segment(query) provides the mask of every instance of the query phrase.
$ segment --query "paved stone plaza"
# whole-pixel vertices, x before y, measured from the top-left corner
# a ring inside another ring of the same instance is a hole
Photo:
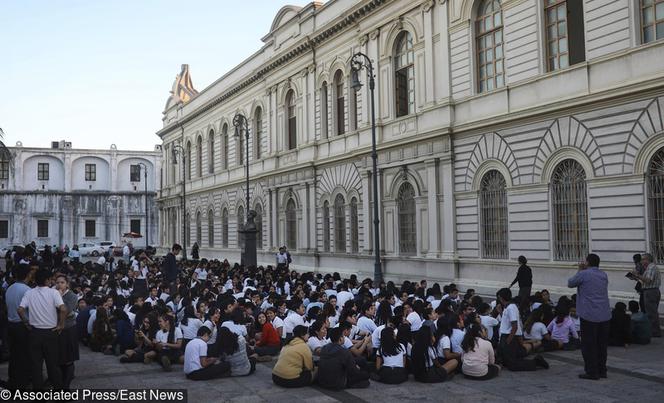
[[[81,347],[81,359],[77,364],[76,375],[72,388],[188,388],[188,401],[196,403],[224,401],[233,402],[374,402],[378,400],[382,402],[413,401],[486,402],[516,401],[521,402],[619,402],[635,400],[640,403],[664,401],[664,340],[655,338],[653,343],[647,346],[631,346],[627,348],[609,347],[609,378],[598,381],[584,381],[577,378],[583,364],[580,351],[550,353],[546,355],[551,367],[548,371],[542,370],[532,373],[518,373],[503,371],[498,379],[484,382],[471,381],[457,375],[452,381],[441,384],[422,384],[411,380],[401,385],[385,385],[373,381],[369,389],[334,392],[315,387],[290,390],[275,386],[271,380],[271,368],[274,363],[258,363],[256,374],[248,377],[196,382],[185,379],[180,366],[174,366],[174,372],[164,373],[156,363],[149,366],[141,364],[120,364],[118,358],[90,352],[86,347]],[[7,363],[0,364],[0,378],[7,379]]]

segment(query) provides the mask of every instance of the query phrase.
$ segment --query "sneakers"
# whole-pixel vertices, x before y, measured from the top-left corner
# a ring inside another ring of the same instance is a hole
[[[173,369],[171,367],[171,363],[170,359],[166,356],[162,356],[160,361],[164,371],[169,372]]]
[[[534,357],[535,364],[539,367],[546,369],[549,369],[549,365],[547,361],[540,355],[538,355]]]
[[[121,363],[125,363],[129,362],[129,358],[126,354],[122,354],[119,358],[119,360]]]

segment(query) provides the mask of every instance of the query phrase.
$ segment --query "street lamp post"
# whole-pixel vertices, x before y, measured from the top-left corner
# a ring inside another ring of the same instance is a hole
[[[148,200],[147,171],[147,165],[141,162],[137,163],[141,168],[143,170],[144,176],[145,201],[145,228],[146,250],[146,254],[149,246],[149,221]]]
[[[186,173],[186,163],[185,150],[181,144],[174,144],[172,150],[172,154],[173,164],[176,164],[178,159],[178,154],[181,158],[182,168],[182,194],[181,198],[182,212],[182,224],[183,222],[182,231],[182,246],[183,260],[186,260],[186,239],[187,241],[186,232],[187,227],[185,223],[186,217],[186,189],[185,185]]]
[[[238,230],[238,233],[243,235],[244,244],[241,253],[241,261],[246,267],[257,266],[256,227],[254,221],[255,213],[250,207],[249,170],[249,147],[250,131],[247,118],[242,113],[237,113],[233,119],[233,124],[235,128],[235,137],[240,138],[244,129],[245,143],[245,160],[246,186],[246,222],[242,230]]]
[[[378,175],[377,162],[376,139],[375,106],[375,77],[372,60],[366,54],[359,52],[354,54],[351,60],[352,78],[351,86],[357,91],[363,86],[359,79],[359,71],[365,68],[367,75],[371,98],[371,121],[372,143],[372,151],[371,156],[373,164],[372,182],[373,188],[373,213],[374,235],[374,254],[375,258],[374,267],[374,288],[382,281],[382,267],[380,255],[379,211],[378,188]]]

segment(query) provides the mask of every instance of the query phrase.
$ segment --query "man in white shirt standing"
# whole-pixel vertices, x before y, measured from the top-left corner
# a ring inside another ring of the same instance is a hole
[[[30,330],[29,351],[24,352],[31,355],[32,365],[32,377],[33,389],[38,391],[44,389],[42,370],[43,362],[45,361],[50,382],[55,390],[60,390],[64,386],[58,360],[58,335],[63,330],[67,311],[60,293],[56,289],[50,288],[51,273],[47,270],[41,269],[36,272],[36,287],[26,292],[18,308],[18,313],[22,321]]]

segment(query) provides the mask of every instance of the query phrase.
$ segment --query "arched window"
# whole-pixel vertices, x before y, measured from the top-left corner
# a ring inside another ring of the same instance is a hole
[[[238,206],[237,211],[237,217],[236,221],[237,225],[238,247],[243,248],[244,246],[244,237],[243,233],[238,232],[244,230],[245,222],[245,216],[244,209],[242,206]]]
[[[349,131],[355,131],[358,127],[358,99],[359,93],[354,87],[349,87],[349,92],[350,90],[349,97],[348,107],[349,123]]]
[[[329,124],[328,119],[328,87],[327,82],[323,82],[320,92],[321,112],[321,138],[328,138],[328,128]]]
[[[190,214],[188,213],[186,214],[185,215],[185,231],[186,243],[187,245],[191,245],[191,221]]]
[[[221,161],[223,170],[228,170],[228,126],[225,122],[222,128],[220,146],[221,144]]]
[[[196,242],[200,244],[201,244],[202,234],[202,226],[201,213],[200,211],[196,213]]]
[[[491,170],[483,176],[480,187],[480,210],[482,245],[482,258],[506,259],[509,257],[507,208],[506,182],[502,174],[496,170]]]
[[[640,0],[642,36],[642,42],[647,43],[664,38],[664,0]]]
[[[325,201],[323,205],[323,211],[322,216],[323,224],[323,252],[330,252],[330,215],[329,202]]]
[[[260,160],[261,156],[262,141],[263,127],[262,110],[259,106],[255,111],[254,122],[254,155],[256,160]]]
[[[335,197],[334,206],[335,228],[335,248],[336,252],[346,252],[346,225],[345,202],[344,198],[340,193]]]
[[[228,247],[229,229],[229,220],[227,207],[222,210],[221,222],[222,236],[222,245],[225,249],[226,248]]]
[[[257,204],[255,208],[256,215],[255,219],[256,231],[257,229],[256,236],[256,244],[258,249],[263,249],[263,232],[262,234],[263,219],[262,215],[263,211],[261,204]]]
[[[334,77],[334,92],[336,101],[335,106],[335,120],[336,134],[341,135],[345,133],[345,108],[344,85],[344,78],[343,74],[341,70],[337,70]]]
[[[214,214],[213,210],[209,210],[208,213],[208,246],[212,248],[213,246],[214,248]]]
[[[416,230],[416,220],[415,193],[414,189],[410,183],[404,182],[401,186],[398,192],[397,199],[399,223],[398,222],[399,234],[399,251],[401,255],[407,256],[416,254],[416,241],[417,237]]]
[[[585,47],[583,17],[583,2],[579,1],[557,0],[545,0],[544,6],[546,41],[546,46],[548,70],[551,71],[567,67],[585,60]]]
[[[476,38],[479,92],[489,91],[504,86],[504,58],[502,8],[501,10],[500,0],[483,0],[479,5],[476,23]]]
[[[188,141],[186,147],[186,156],[185,169],[188,181],[189,180],[191,180],[192,160],[191,142]]]
[[[287,127],[287,147],[290,151],[297,147],[297,128],[296,109],[295,94],[293,90],[289,90],[286,96],[286,105]]]
[[[197,177],[202,177],[202,166],[203,156],[202,141],[202,137],[198,136],[196,144],[197,164],[196,171],[197,169]]]
[[[587,206],[586,175],[582,166],[576,161],[572,159],[566,159],[559,163],[554,170],[551,181],[551,197],[553,209],[554,259],[564,261],[579,261],[585,259],[588,252],[588,223]]]
[[[358,214],[357,199],[353,196],[350,203],[350,226],[351,248],[351,252],[356,254],[359,250],[359,233]]]
[[[292,250],[296,250],[297,246],[297,226],[296,207],[295,203],[293,199],[289,199],[286,205],[285,217],[286,219],[286,244],[287,248]]]
[[[650,237],[650,249],[656,260],[661,261],[664,259],[664,148],[660,148],[652,158],[647,173],[648,193],[648,214]]]
[[[413,40],[409,31],[402,31],[399,35],[396,42],[394,58],[395,62],[395,85],[396,117],[405,116],[414,113],[415,97],[414,91],[415,87],[414,78],[414,61]]]
[[[214,163],[215,165],[214,157],[215,159],[215,152],[214,135],[214,131],[210,130],[209,134],[208,155],[208,172],[210,173],[214,173],[215,168]]]

